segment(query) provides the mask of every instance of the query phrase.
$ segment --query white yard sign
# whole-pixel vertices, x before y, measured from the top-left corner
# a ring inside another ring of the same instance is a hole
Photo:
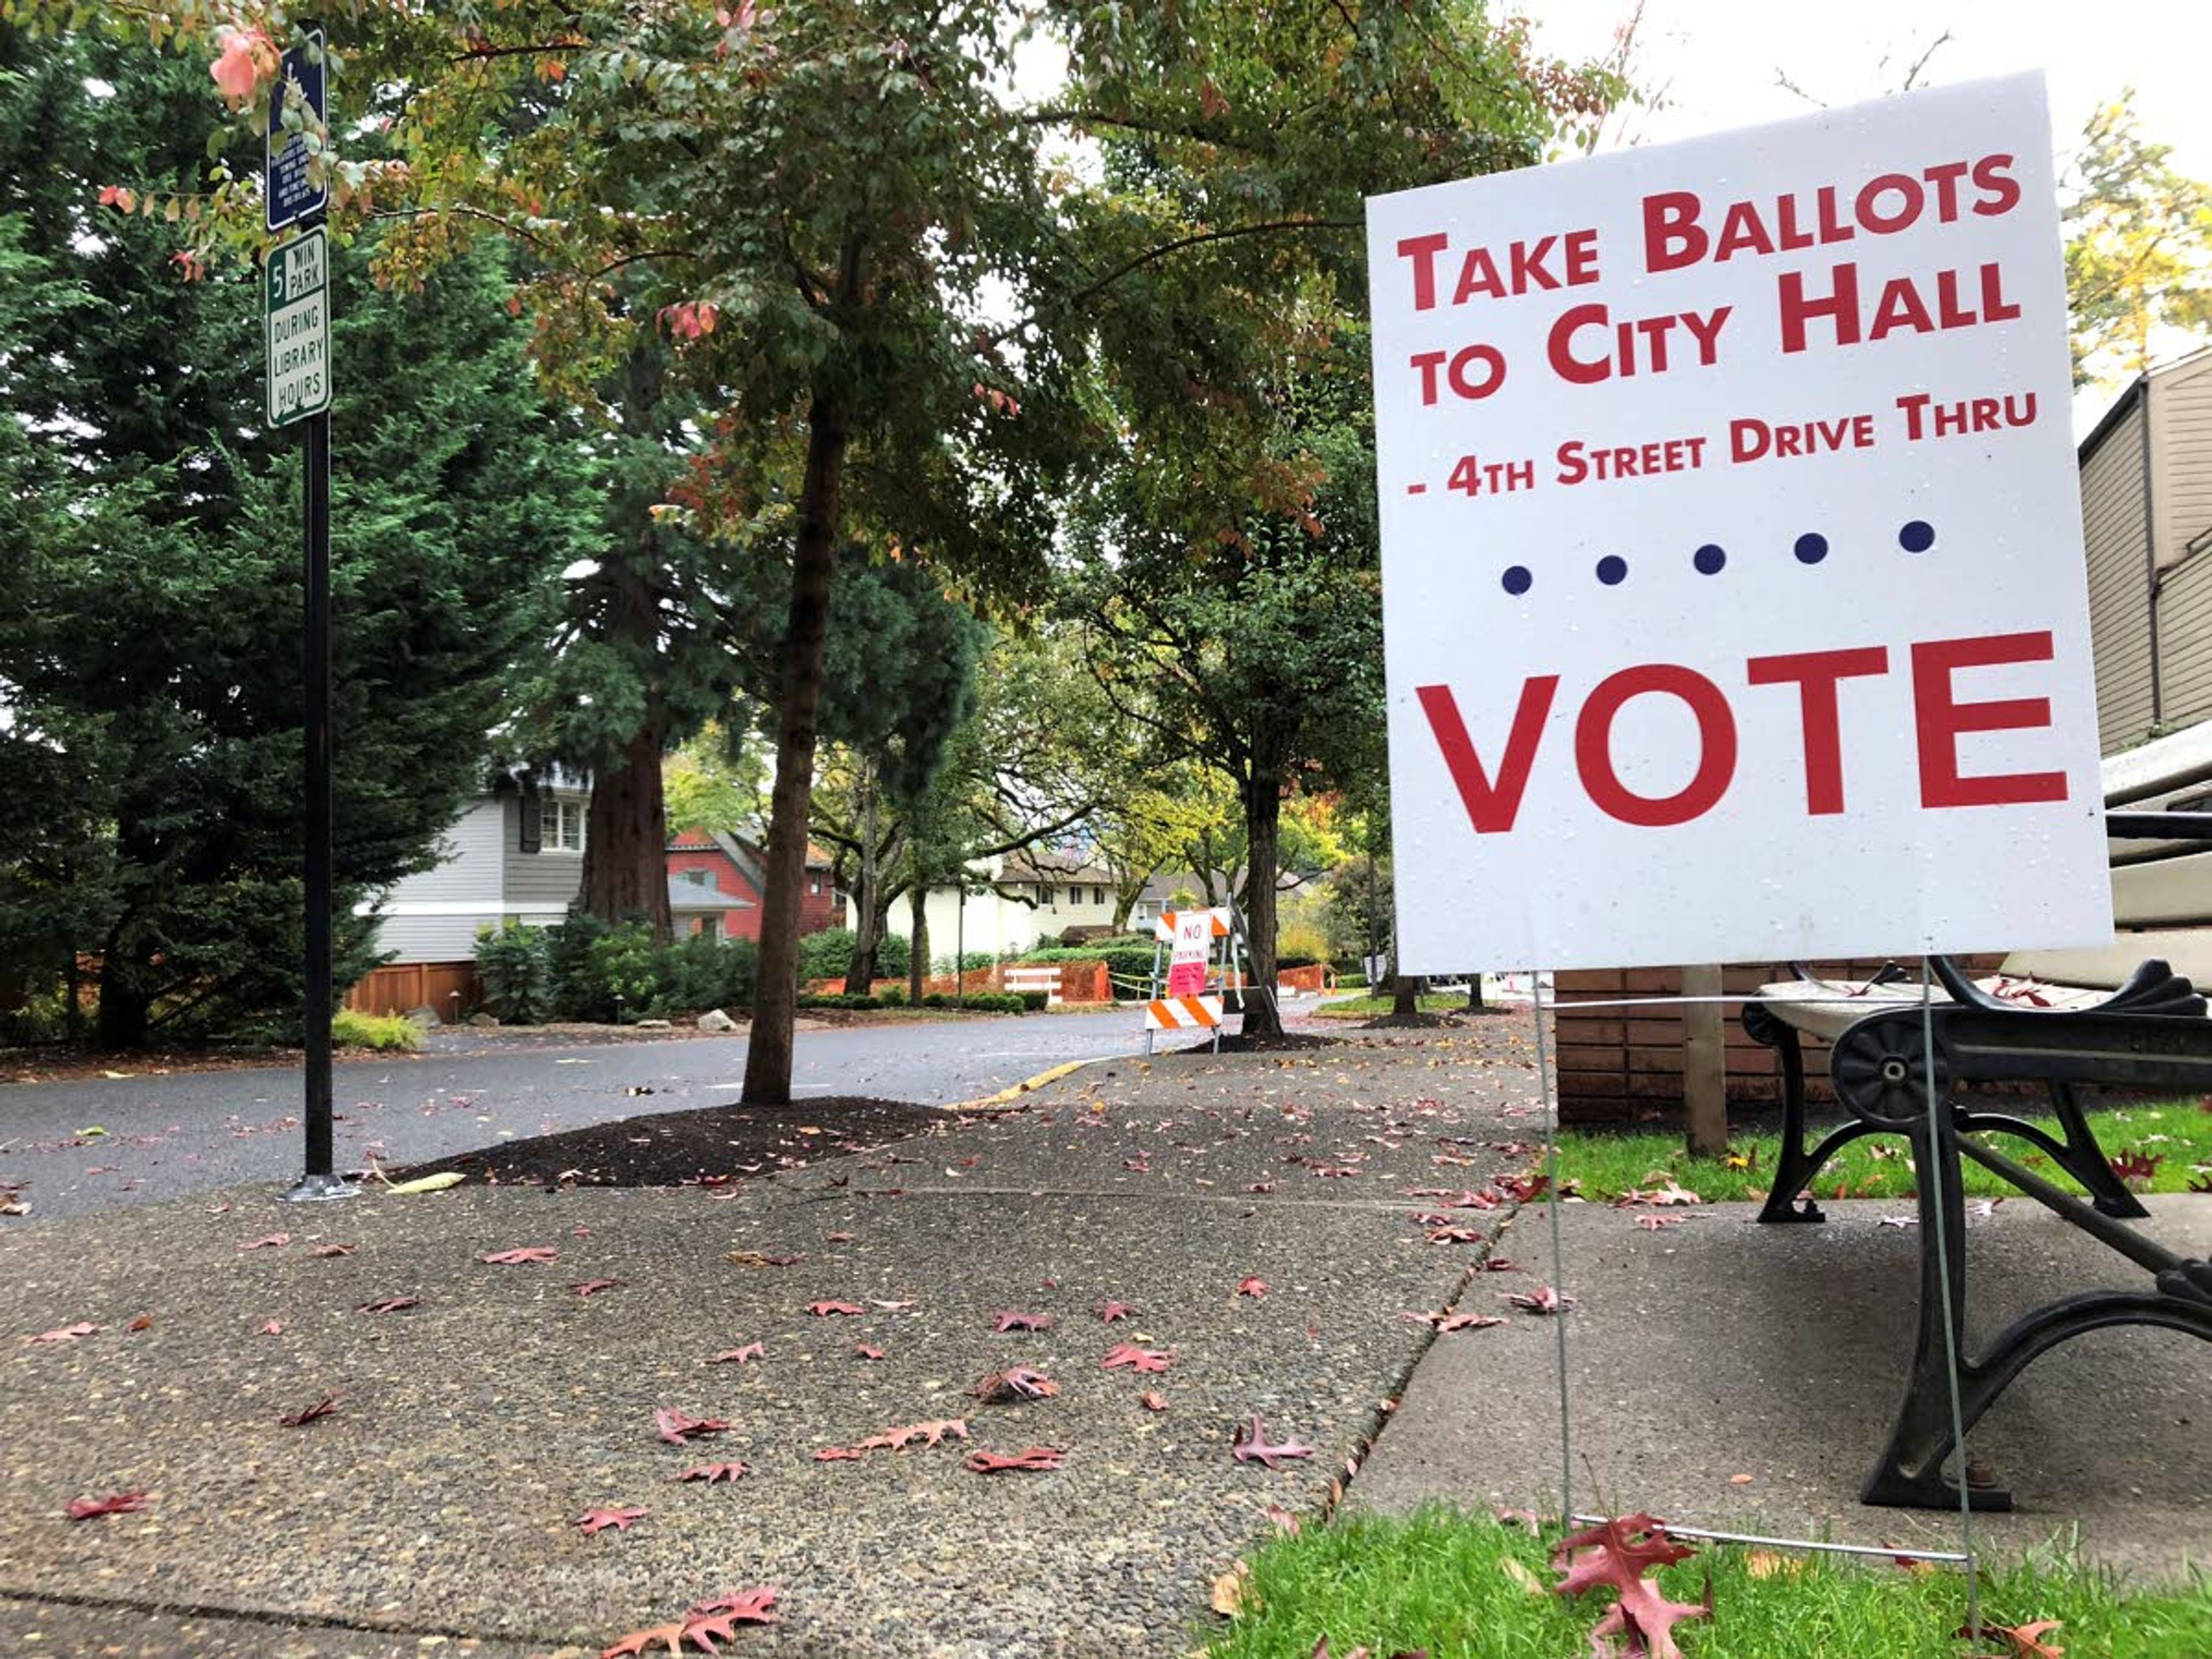
[[[1631,965],[2089,945],[2111,937],[2058,226],[2041,79],[2026,76],[1923,93],[1764,128],[1374,198],[1369,215],[1399,933],[1407,970]]]

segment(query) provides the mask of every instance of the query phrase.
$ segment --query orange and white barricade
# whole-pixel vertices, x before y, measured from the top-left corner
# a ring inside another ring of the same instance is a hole
[[[1147,1031],[1193,1029],[1217,1030],[1222,1023],[1224,999],[1218,995],[1186,995],[1153,1000],[1146,1004],[1146,1021]]]

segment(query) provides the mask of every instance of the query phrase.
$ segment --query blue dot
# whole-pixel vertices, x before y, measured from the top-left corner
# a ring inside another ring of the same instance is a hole
[[[1502,577],[1502,586],[1507,593],[1517,597],[1528,592],[1533,584],[1533,575],[1525,567],[1515,566],[1506,569]]]
[[[1899,531],[1898,538],[1900,546],[1908,552],[1919,553],[1927,550],[1935,542],[1935,531],[1928,522],[1916,520],[1906,523]]]
[[[1693,556],[1693,567],[1701,574],[1710,575],[1717,574],[1725,566],[1727,556],[1724,551],[1719,545],[1709,544],[1698,548]]]
[[[1619,585],[1627,575],[1627,567],[1625,560],[1617,556],[1607,556],[1597,562],[1595,572],[1599,580],[1607,586]]]
[[[1819,563],[1826,556],[1829,548],[1826,539],[1820,534],[1809,532],[1797,538],[1794,546],[1795,556],[1800,562],[1808,565]]]

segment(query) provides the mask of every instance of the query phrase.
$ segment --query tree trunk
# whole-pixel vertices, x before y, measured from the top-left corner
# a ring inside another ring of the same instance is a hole
[[[95,1036],[100,1048],[131,1048],[144,1042],[149,1030],[152,999],[144,954],[124,927],[111,931],[102,951]]]
[[[917,867],[909,889],[910,921],[908,989],[910,1002],[919,1004],[924,994],[923,987],[929,963],[929,937],[927,911],[928,885]]]
[[[658,721],[649,720],[626,746],[619,764],[594,776],[587,814],[580,902],[586,912],[611,925],[640,919],[650,925],[655,940],[666,941],[672,927],[665,854],[667,836],[662,782],[662,737]]]
[[[784,646],[777,738],[777,763],[766,858],[757,981],[742,1098],[748,1104],[780,1105],[790,1103],[800,914],[836,539],[840,521],[839,489],[849,434],[847,413],[836,394],[817,390],[811,405],[806,467],[800,496],[791,604]]]
[[[1255,749],[1264,744],[1270,753],[1255,753],[1244,796],[1248,848],[1245,918],[1249,947],[1249,982],[1244,994],[1242,1032],[1246,1036],[1281,1036],[1283,1030],[1276,994],[1278,856],[1281,794],[1280,771],[1272,737],[1255,735]]]
[[[888,908],[880,893],[878,803],[872,763],[863,758],[858,783],[862,806],[860,836],[859,873],[854,893],[855,916],[854,941],[842,984],[846,994],[866,994],[875,976],[878,951]]]
[[[1394,975],[1394,1001],[1392,1018],[1410,1019],[1419,1015],[1419,1000],[1422,982],[1420,977],[1405,975],[1401,972]]]
[[[1469,975],[1466,1008],[1468,1012],[1481,1012],[1484,1007],[1481,983],[1482,975],[1479,970]]]

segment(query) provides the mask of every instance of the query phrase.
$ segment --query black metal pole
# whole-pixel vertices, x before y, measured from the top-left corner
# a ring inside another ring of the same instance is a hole
[[[305,1087],[306,1168],[303,1185],[326,1188],[335,1182],[331,1060],[332,969],[331,921],[332,886],[331,704],[330,483],[330,415],[325,411],[306,422],[303,447],[305,477],[304,587],[306,615],[304,668],[305,708],[306,837]]]

